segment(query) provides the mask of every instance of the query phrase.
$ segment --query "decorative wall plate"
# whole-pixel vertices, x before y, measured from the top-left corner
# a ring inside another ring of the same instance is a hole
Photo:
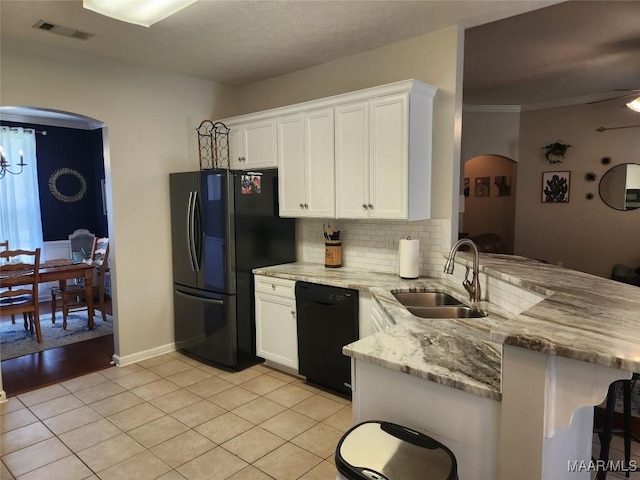
[[[81,173],[74,169],[68,168],[62,168],[55,171],[49,178],[49,187],[52,194],[59,201],[67,203],[73,203],[79,201],[85,196],[87,189],[87,183]],[[70,195],[65,194],[60,191],[57,183],[59,179],[66,175],[70,175],[76,178],[80,184],[77,193]]]

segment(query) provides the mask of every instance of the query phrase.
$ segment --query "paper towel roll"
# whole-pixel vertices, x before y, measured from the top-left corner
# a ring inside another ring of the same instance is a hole
[[[398,255],[399,259],[399,276],[404,279],[416,279],[419,275],[419,240],[409,238],[405,239],[399,239],[399,251]]]

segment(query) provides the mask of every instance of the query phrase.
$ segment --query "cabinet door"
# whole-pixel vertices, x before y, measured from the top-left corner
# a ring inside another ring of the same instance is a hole
[[[298,371],[297,334],[295,300],[287,298],[257,293],[255,297],[256,319],[256,351],[257,355],[281,365]]]
[[[242,128],[240,125],[229,126],[229,167],[232,169],[242,169],[243,165],[242,160],[244,156],[244,149],[241,132]]]
[[[335,107],[335,157],[336,179],[336,217],[341,218],[361,218],[369,216],[369,111],[368,102],[361,102],[353,104]]]
[[[370,102],[371,147],[370,180],[370,216],[374,218],[406,219],[408,215],[408,93],[375,99]],[[424,189],[429,189],[430,185],[425,185]]]
[[[283,217],[301,217],[307,215],[304,208],[305,200],[304,173],[304,123],[302,115],[296,115],[278,118],[278,162],[279,214]]]
[[[274,118],[245,124],[243,140],[244,142],[244,160],[241,168],[247,169],[252,168],[273,168],[277,167],[277,149],[276,120]]]
[[[305,171],[306,199],[305,204],[306,216],[327,218],[335,216],[335,185],[334,162],[334,115],[333,108],[328,108],[305,113]]]

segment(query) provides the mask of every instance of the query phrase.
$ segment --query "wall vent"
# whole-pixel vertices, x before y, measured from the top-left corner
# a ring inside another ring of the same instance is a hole
[[[87,40],[93,36],[94,34],[89,33],[80,31],[75,29],[63,26],[54,24],[41,20],[34,24],[32,28],[43,30],[59,35],[71,38],[82,40]]]

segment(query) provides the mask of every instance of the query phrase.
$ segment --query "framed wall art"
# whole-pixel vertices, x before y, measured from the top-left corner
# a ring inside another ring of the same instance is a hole
[[[542,184],[541,199],[542,203],[569,203],[570,176],[570,171],[548,171],[542,173]]]
[[[490,177],[475,177],[475,197],[488,197],[490,192]]]

